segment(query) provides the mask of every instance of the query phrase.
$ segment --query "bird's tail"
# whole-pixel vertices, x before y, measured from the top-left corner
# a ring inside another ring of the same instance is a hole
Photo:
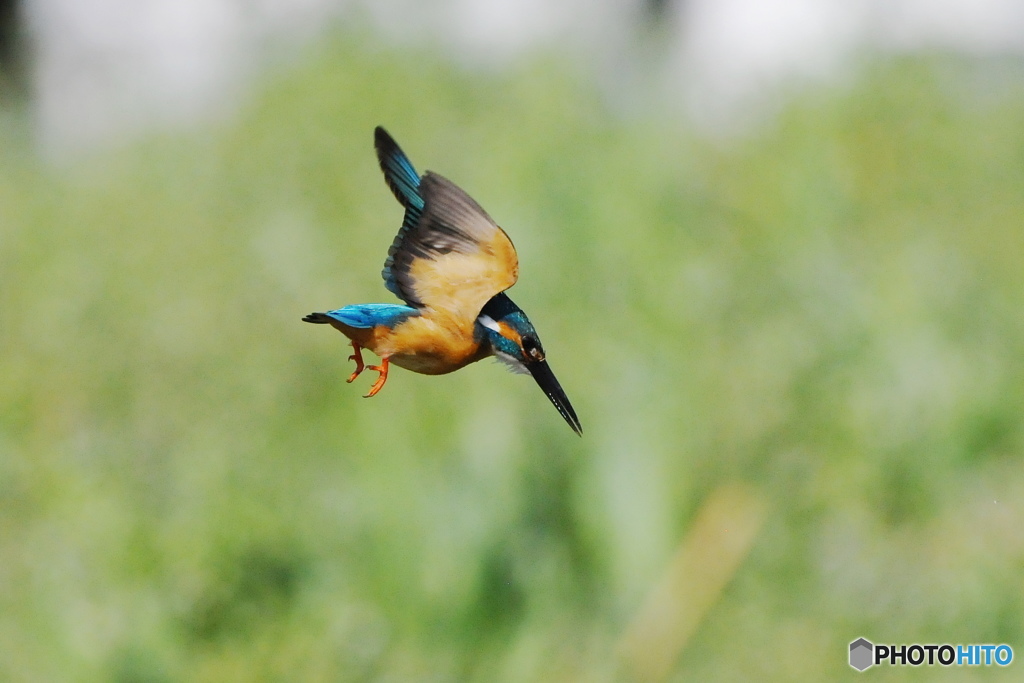
[[[328,324],[331,322],[332,318],[326,314],[321,312],[315,312],[309,314],[301,319],[305,322],[319,324]]]

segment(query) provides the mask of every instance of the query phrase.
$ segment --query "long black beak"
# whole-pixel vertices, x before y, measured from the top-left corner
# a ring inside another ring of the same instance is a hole
[[[582,436],[582,428],[578,418],[567,397],[546,361],[540,361],[527,364],[528,369],[538,384],[569,425],[578,435]]]

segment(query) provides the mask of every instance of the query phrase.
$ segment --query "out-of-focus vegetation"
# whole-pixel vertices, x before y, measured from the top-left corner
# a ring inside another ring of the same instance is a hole
[[[621,120],[580,79],[544,60],[505,76],[466,74],[422,53],[387,52],[342,41],[318,47],[302,65],[274,77],[230,122],[162,137],[56,169],[42,165],[10,131],[0,143],[0,678],[13,681],[612,681],[644,675],[646,662],[668,661],[670,680],[831,680],[848,675],[847,644],[861,634],[876,642],[1007,642],[1024,655],[1024,432],[1024,93],[1019,80],[990,88],[983,68],[934,59],[869,67],[856,85],[803,96],[766,128],[737,142],[704,143],[669,112]],[[574,435],[532,382],[486,362],[443,378],[395,371],[378,398],[363,400],[368,377],[346,386],[349,350],[338,333],[298,321],[307,312],[359,302],[391,300],[378,275],[401,214],[375,167],[371,131],[387,125],[421,170],[436,169],[468,189],[508,231],[519,249],[522,279],[512,293],[538,326],[554,368],[584,423],[584,439]],[[674,644],[641,622],[651,596],[707,605]],[[715,588],[693,597],[697,579],[673,583],[667,568],[716,556]],[[722,552],[733,507],[750,540]],[[940,673],[894,669],[870,672],[880,680]]]

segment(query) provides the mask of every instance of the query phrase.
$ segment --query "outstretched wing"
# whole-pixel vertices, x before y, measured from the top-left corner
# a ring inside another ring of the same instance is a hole
[[[383,273],[387,287],[412,306],[447,311],[465,319],[475,319],[484,305],[490,298],[512,286],[518,278],[518,261],[514,247],[506,234],[472,198],[454,184],[438,174],[428,172],[420,179],[405,156],[386,132],[378,128],[376,145],[380,162],[389,186],[406,209],[405,220],[389,252]]]
[[[389,251],[390,273],[396,283],[402,298],[411,305],[449,311],[463,318],[475,319],[484,305],[490,298],[512,286],[518,278],[518,262],[515,250],[508,237],[476,202],[458,187],[440,175],[429,172],[421,179],[419,190],[424,200],[424,208],[418,222],[405,232]]]

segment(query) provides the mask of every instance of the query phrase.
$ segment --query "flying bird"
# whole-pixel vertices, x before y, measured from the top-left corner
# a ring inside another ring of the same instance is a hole
[[[351,340],[355,369],[347,381],[353,382],[366,368],[379,373],[366,398],[376,395],[385,384],[391,364],[422,374],[437,375],[452,372],[487,357],[494,356],[515,372],[530,373],[571,428],[582,436],[580,421],[547,362],[545,352],[536,331],[526,314],[504,293],[518,280],[518,258],[510,238],[467,193],[439,174],[428,171],[421,177],[393,138],[379,125],[375,130],[375,150],[387,184],[405,211],[403,223],[389,250],[382,273],[386,288],[406,303],[402,304],[376,303],[351,305],[335,310],[310,313],[302,321],[333,326]],[[364,365],[361,349],[368,349],[381,358],[380,365]]]

